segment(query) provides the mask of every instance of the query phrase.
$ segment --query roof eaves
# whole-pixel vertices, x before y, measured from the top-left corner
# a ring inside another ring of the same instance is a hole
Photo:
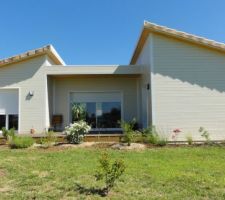
[[[46,54],[53,59],[56,63],[57,64],[61,65],[65,65],[65,63],[61,57],[59,55],[52,45],[46,45],[44,47],[28,51],[24,53],[19,54],[11,57],[0,60],[0,67],[10,64],[26,60],[27,59],[32,58],[37,56]]]
[[[202,37],[173,29],[169,28],[165,26],[161,26],[153,23],[147,22],[149,21],[144,21],[144,26],[140,37],[139,37],[137,45],[131,59],[130,64],[135,64],[143,46],[147,36],[147,34],[143,34],[147,32],[160,33],[169,36],[181,39],[185,41],[188,41],[196,44],[205,46],[211,48],[221,51],[225,52],[225,44],[212,40]]]

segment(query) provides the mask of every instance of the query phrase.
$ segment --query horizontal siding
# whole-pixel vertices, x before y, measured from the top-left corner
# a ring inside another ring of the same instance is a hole
[[[155,111],[154,116],[154,124],[164,130],[170,140],[173,128],[180,128],[182,132],[179,137],[180,140],[185,139],[186,135],[191,134],[194,139],[203,139],[198,132],[199,127],[202,126],[206,128],[210,133],[212,139],[225,139],[225,58],[225,54],[192,44],[166,37],[157,35],[154,35],[154,68],[153,77],[154,87],[152,92]]]
[[[33,128],[38,132],[43,132],[46,127],[46,119],[45,115],[46,111],[45,103],[46,97],[45,85],[46,83],[43,66],[49,64],[47,60],[46,56],[38,56],[40,57],[33,58],[22,62],[16,63],[0,68],[0,88],[19,88],[19,96],[20,96],[19,100],[20,114],[20,133],[29,133],[31,128]],[[29,91],[34,91],[34,96],[29,99],[28,96]]]

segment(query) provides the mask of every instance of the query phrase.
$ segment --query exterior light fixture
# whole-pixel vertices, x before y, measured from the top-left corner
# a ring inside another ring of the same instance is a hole
[[[28,95],[31,97],[34,96],[34,92],[33,91],[29,91]]]

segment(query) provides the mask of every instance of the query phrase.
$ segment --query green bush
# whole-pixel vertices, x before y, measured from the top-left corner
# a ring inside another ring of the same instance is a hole
[[[208,144],[212,143],[211,142],[210,138],[210,134],[204,127],[200,127],[199,129],[199,133],[201,133],[201,136],[205,139],[205,143]]]
[[[42,138],[40,142],[44,148],[47,148],[54,145],[56,143],[57,139],[54,132],[52,131],[46,131],[45,133],[45,137]]]
[[[4,127],[0,130],[2,130],[2,134],[4,138],[7,138],[8,134],[8,130]]]
[[[9,130],[8,130],[4,127],[3,126],[2,131],[3,137],[8,138],[6,139],[10,139],[7,137],[14,137],[15,135],[15,130],[16,129],[12,128]]]
[[[148,143],[159,146],[165,146],[167,143],[167,139],[161,135],[163,135],[163,134],[158,132],[158,131],[155,126],[150,126],[152,127],[149,127],[145,129],[144,128],[142,133],[144,138],[145,138],[144,141],[146,141]]]
[[[188,145],[192,145],[193,143],[193,139],[191,135],[187,135],[186,138],[186,139],[188,143]]]
[[[159,137],[156,143],[157,146],[166,146],[167,144],[167,139],[164,137]]]
[[[112,187],[113,188],[115,184],[115,181],[124,173],[125,169],[125,165],[123,160],[115,160],[113,163],[111,160],[108,153],[103,153],[99,160],[100,165],[96,174],[95,175],[96,180],[104,180],[105,184],[105,187],[104,190],[106,196]]]
[[[31,137],[27,136],[23,136],[19,137],[20,136],[14,136],[11,140],[9,144],[11,148],[19,149],[20,148],[27,148],[33,145],[34,143],[34,139]]]
[[[136,120],[134,118],[131,122],[127,122],[123,121],[121,123],[121,127],[123,131],[124,135],[123,136],[123,142],[127,143],[129,147],[134,138],[134,134],[135,134],[133,129],[135,124],[136,124]]]
[[[153,126],[143,129],[142,133],[144,138],[145,138],[144,140],[148,143],[153,144],[157,144],[158,139],[159,137],[155,127]]]
[[[131,141],[137,143],[146,143],[145,138],[145,136],[144,138],[142,132],[138,131],[134,131],[133,133],[133,137],[132,137]]]
[[[147,138],[148,140],[147,141],[151,144],[157,145],[156,144],[158,143],[159,137],[157,134],[150,134]]]

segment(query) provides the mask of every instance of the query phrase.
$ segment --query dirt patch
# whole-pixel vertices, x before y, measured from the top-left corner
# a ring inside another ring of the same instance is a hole
[[[95,142],[85,142],[80,144],[76,144],[60,143],[52,146],[46,147],[39,144],[34,145],[32,148],[33,149],[37,149],[41,151],[47,152],[51,152],[62,151],[66,149],[81,148],[86,148],[93,147],[95,144]]]
[[[144,144],[138,143],[131,143],[129,147],[127,144],[123,143],[117,143],[119,144],[115,144],[111,146],[112,149],[125,150],[143,150],[147,148],[148,147]]]
[[[12,191],[10,190],[12,189],[8,186],[3,186],[5,187],[0,187],[0,193],[3,192],[1,193],[6,192]]]
[[[64,143],[49,147],[49,148],[44,149],[37,146],[36,147],[41,150],[41,149],[49,151],[61,151],[66,149],[83,148],[110,148],[120,150],[143,150],[149,147],[147,146],[149,145],[138,143],[131,143],[131,145],[129,146],[125,143],[106,142],[105,143],[99,142],[98,142],[84,142],[80,144],[64,144]]]
[[[6,170],[2,169],[0,169],[0,177],[5,177],[7,174]]]
[[[64,148],[82,148],[91,147],[95,145],[95,142],[84,142],[80,144],[62,144],[57,147]]]

